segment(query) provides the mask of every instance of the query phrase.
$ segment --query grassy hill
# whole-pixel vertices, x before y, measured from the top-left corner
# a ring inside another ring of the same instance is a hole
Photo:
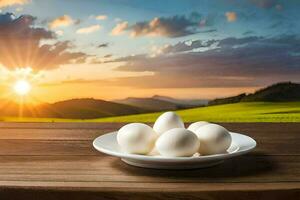
[[[183,118],[185,122],[190,122],[202,120],[206,121],[219,122],[300,122],[300,102],[287,102],[283,103],[261,102],[249,102],[245,103],[239,103],[222,105],[203,107],[191,109],[181,110],[176,112]],[[137,121],[146,122],[152,122],[162,113],[153,113],[149,114],[132,115],[119,117],[106,118],[90,120],[96,122],[133,122]]]
[[[300,84],[289,82],[285,82],[281,83],[278,83],[262,89],[255,92],[256,93],[250,94],[241,99],[241,101],[248,102],[258,101],[279,102],[281,102],[300,101]]]
[[[212,100],[208,102],[208,105],[217,105],[226,104],[237,103],[241,101],[246,95],[247,94],[243,93],[242,94],[235,96],[224,98],[220,98]]]
[[[239,103],[211,106],[176,111],[184,120],[186,122],[190,122],[202,120],[213,122],[300,122],[300,102],[281,102],[277,103],[273,102],[243,102]],[[0,120],[5,121],[32,121],[55,122],[154,122],[157,117],[162,113],[160,111],[155,113],[143,114],[123,116],[113,117],[94,119],[83,120],[61,119],[56,119],[46,118],[42,119],[32,118],[19,119],[15,118],[0,118]]]
[[[101,100],[94,99],[90,98],[84,99],[74,99],[63,101],[57,102],[52,104],[30,105],[24,105],[23,110],[23,117],[54,118],[62,118],[85,119],[90,119],[104,117],[124,115],[134,114],[141,113],[145,113],[145,109],[138,108],[133,106],[120,104],[118,103]],[[1,105],[1,111],[0,116],[18,116],[19,112],[19,105],[15,103],[11,102],[6,102]]]
[[[224,98],[220,98],[213,100],[209,101],[208,105],[217,105],[234,103],[241,102],[285,102],[300,101],[300,84],[296,83],[288,82],[281,82],[283,83],[278,83],[259,90],[251,94],[246,94],[244,93],[236,96]]]

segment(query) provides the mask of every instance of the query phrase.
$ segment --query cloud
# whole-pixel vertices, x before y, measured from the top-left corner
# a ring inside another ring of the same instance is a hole
[[[215,48],[204,51],[195,52],[191,51],[184,53],[180,50],[179,53],[169,54],[164,54],[154,57],[146,55],[139,55],[120,58],[114,60],[114,62],[118,62],[122,64],[116,70],[120,71],[135,72],[151,72],[155,75],[144,77],[133,77],[120,80],[125,85],[135,87],[156,88],[154,87],[177,88],[202,87],[230,87],[261,86],[280,81],[296,81],[300,80],[300,69],[299,65],[300,61],[300,40],[299,36],[291,35],[283,35],[269,38],[261,37],[227,38],[216,41],[218,45]],[[182,42],[174,46],[187,48]],[[200,44],[195,43],[195,49]]]
[[[110,54],[106,54],[106,55],[102,57],[104,58],[110,58],[114,55]]]
[[[219,41],[219,46],[222,47],[231,48],[235,48],[237,46],[246,45],[244,44],[250,45],[252,43],[259,42],[265,39],[263,37],[253,36],[249,36],[247,37],[238,38],[234,37],[228,37],[223,39]]]
[[[64,27],[69,26],[75,23],[75,21],[68,15],[64,15],[62,16],[61,16],[52,20],[49,24],[49,26],[52,30],[53,29],[60,27]]]
[[[29,3],[29,0],[0,0],[0,8],[2,8],[10,6],[19,5],[23,5]]]
[[[14,10],[17,12],[22,12],[23,11],[23,7],[19,7]]]
[[[102,43],[97,46],[99,48],[105,48],[109,46],[109,43]]]
[[[278,0],[249,0],[250,2],[258,7],[266,9],[269,9],[274,7],[278,10],[282,10],[283,8],[283,7],[279,2]]]
[[[60,30],[58,30],[54,32],[59,36],[60,36],[64,35],[64,31]]]
[[[274,7],[279,11],[283,10],[283,5],[279,4],[278,4]]]
[[[108,18],[107,15],[99,15],[95,17],[95,19],[100,20],[106,20]]]
[[[123,20],[120,18],[115,18],[114,20],[115,22],[119,22]]]
[[[191,51],[200,48],[205,48],[210,47],[218,42],[217,41],[217,40],[216,40],[213,39],[204,41],[200,40],[195,40],[189,41],[179,42],[173,45],[165,45],[159,48],[154,46],[153,51],[154,55],[165,54],[174,53],[178,53]]]
[[[192,13],[191,15],[187,17],[178,15],[170,17],[156,17],[150,21],[140,22],[136,23],[128,28],[132,31],[130,33],[132,37],[147,36],[156,36],[175,37],[179,37],[188,35],[193,34],[198,32],[200,27],[201,16],[197,13]]]
[[[247,35],[255,34],[254,33],[254,31],[248,30],[250,31],[246,31],[242,34],[246,36]]]
[[[119,23],[114,27],[112,31],[112,35],[119,35],[125,32],[125,31],[129,32],[131,37],[150,36],[159,36],[168,37],[172,38],[185,36],[197,33],[204,33],[217,31],[215,29],[207,30],[200,30],[207,27],[212,26],[213,22],[213,16],[208,16],[204,17],[196,12],[194,12],[187,16],[185,15],[177,15],[169,17],[156,17],[149,21],[138,22],[134,24],[130,25],[126,21]]]
[[[237,20],[237,16],[235,12],[226,12],[225,15],[227,19],[228,22],[233,22]]]
[[[274,29],[279,27],[283,25],[284,25],[283,21],[278,21],[274,23],[270,26],[269,27],[270,29]]]
[[[123,34],[124,32],[128,27],[128,22],[126,21],[122,21],[124,22],[119,23],[112,29],[111,34],[115,36]]]
[[[36,70],[58,68],[60,65],[77,62],[84,60],[88,55],[82,52],[70,52],[71,47],[71,42],[67,41],[63,41],[52,44],[40,43],[44,40],[54,40],[56,36],[54,32],[41,28],[36,28],[35,25],[36,18],[30,15],[22,15],[18,18],[11,13],[7,13],[5,14],[0,14],[0,63],[8,69],[20,68],[25,67],[30,67]]]
[[[97,31],[102,27],[99,25],[94,25],[90,26],[78,29],[76,32],[78,34],[87,34],[92,33]]]

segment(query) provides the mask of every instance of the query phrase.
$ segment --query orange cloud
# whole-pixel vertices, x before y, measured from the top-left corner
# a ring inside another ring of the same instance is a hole
[[[235,12],[226,12],[225,15],[227,19],[228,22],[233,22],[237,20],[237,16]]]
[[[52,29],[59,27],[63,27],[68,26],[74,24],[74,20],[68,15],[65,15],[61,16],[53,20],[49,23],[49,27]]]
[[[99,15],[94,18],[98,20],[103,20],[107,19],[107,16],[105,15]]]
[[[68,41],[59,41],[54,44],[41,43],[42,40],[55,39],[56,36],[54,32],[40,27],[35,27],[36,18],[30,15],[22,15],[16,18],[12,13],[7,13],[5,14],[0,14],[0,19],[1,23],[0,30],[0,65],[3,65],[7,69],[12,69],[30,67],[35,70],[45,70],[57,68],[62,65],[72,63],[80,63],[84,62],[88,55],[82,52],[69,51],[72,49],[72,43]]]
[[[26,4],[30,1],[28,0],[0,0],[0,8],[11,6],[16,5],[21,5]]]
[[[87,34],[92,33],[97,31],[102,27],[99,25],[92,25],[92,26],[81,28],[76,31],[77,34]]]
[[[204,19],[202,17],[198,12],[194,12],[189,15],[178,15],[167,17],[156,17],[149,21],[146,21],[138,22],[127,28],[131,31],[130,35],[133,37],[148,36],[153,36],[176,37],[180,37],[197,33],[200,31],[199,28],[199,22]],[[207,26],[207,22],[205,22],[206,27]]]
[[[111,34],[114,35],[121,35],[128,27],[128,23],[127,21],[123,21],[125,22],[118,23],[112,30]]]

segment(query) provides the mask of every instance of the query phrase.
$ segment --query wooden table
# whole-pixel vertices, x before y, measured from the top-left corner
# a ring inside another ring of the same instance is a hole
[[[145,169],[128,166],[117,158],[107,156],[94,150],[92,146],[92,140],[101,134],[118,129],[123,124],[107,123],[0,123],[0,199],[31,199],[29,200],[40,199],[46,200],[69,199],[75,200],[80,199],[88,200],[93,199],[191,199],[195,198],[206,199],[300,199],[300,123],[228,123],[223,125],[233,131],[244,133],[256,139],[258,145],[254,152],[227,161],[221,165],[204,169],[183,171]]]

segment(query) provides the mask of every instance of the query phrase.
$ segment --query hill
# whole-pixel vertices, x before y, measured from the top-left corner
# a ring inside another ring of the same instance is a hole
[[[217,122],[300,122],[300,102],[241,102],[243,103],[238,103],[203,107],[176,111],[183,119],[186,122],[202,121]],[[154,113],[132,115],[112,117],[93,119],[88,119],[84,120],[76,119],[48,118],[27,118],[5,117],[0,117],[0,121],[8,121],[31,122],[128,122],[151,122],[153,123],[156,119],[162,112],[158,112]]]
[[[175,110],[189,108],[201,106],[207,104],[207,100],[194,100],[176,99],[169,97],[155,95],[155,96],[148,98],[140,98],[130,97],[125,99],[117,100],[113,101],[119,103],[133,106],[148,110],[154,112],[154,111],[158,111]]]
[[[203,107],[176,111],[183,119],[186,122],[202,121],[219,122],[300,122],[300,102],[243,102],[231,104],[210,106]],[[154,122],[156,119],[162,112],[155,113],[143,114],[124,116],[98,119],[90,120],[92,122]]]
[[[241,101],[246,95],[244,92],[243,94],[242,94],[235,96],[231,97],[223,98],[216,99],[208,102],[208,105],[217,105],[224,104],[237,103]]]
[[[241,102],[283,102],[300,101],[300,84],[296,83],[288,82],[284,82],[282,83],[278,83],[259,90],[255,92],[252,94],[244,94],[244,93],[236,96],[224,98],[214,99],[216,100],[209,101],[208,105],[217,105],[234,103]]]
[[[49,118],[59,118],[86,119],[91,119],[105,117],[125,115],[135,114],[168,110],[174,110],[192,107],[189,105],[181,104],[169,101],[156,98],[129,98],[122,100],[113,102],[90,98],[84,98],[80,99],[74,99],[62,101],[54,103],[45,103],[37,105],[28,104],[24,104],[21,111],[19,104],[12,101],[6,100],[0,100],[0,107],[1,111],[0,116],[7,116],[16,117],[21,115],[24,117]],[[176,101],[174,98],[172,101]]]
[[[252,94],[250,94],[241,99],[241,101],[248,101],[246,102],[254,101],[258,101],[279,102],[300,101],[300,84],[289,82],[285,82],[283,83],[278,83],[270,86],[263,89],[259,90]]]
[[[119,104],[118,103],[101,100],[94,99],[90,98],[84,99],[74,99],[63,101],[58,102],[51,104],[31,105],[27,105],[29,104],[23,106],[22,116],[27,117],[36,117],[59,118],[87,119],[113,116],[134,114],[146,112],[143,109],[127,105]],[[19,109],[19,105],[13,102],[7,101],[1,105],[1,116],[18,116],[20,111]]]

